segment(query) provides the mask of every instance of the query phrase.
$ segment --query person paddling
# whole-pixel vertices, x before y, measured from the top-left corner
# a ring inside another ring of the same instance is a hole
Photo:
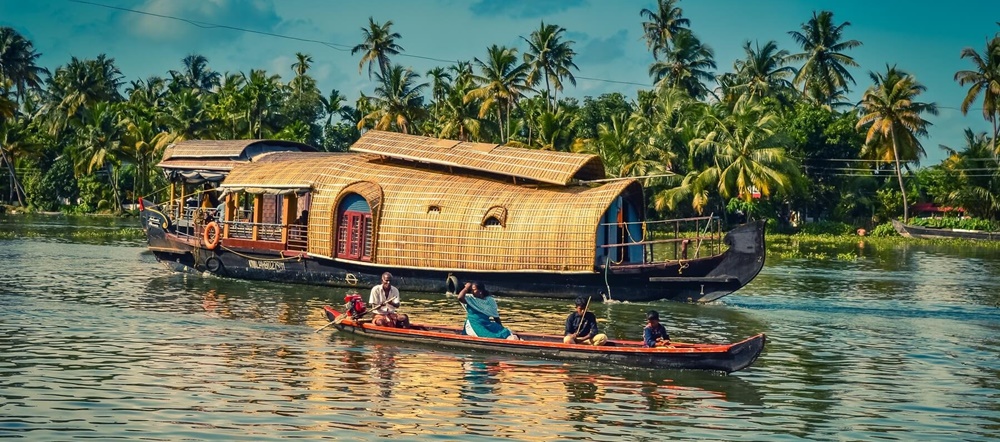
[[[604,345],[607,341],[607,336],[599,331],[596,317],[593,313],[588,311],[590,299],[581,297],[575,300],[575,311],[569,314],[565,322],[564,339],[564,343],[569,344],[583,344],[597,346]]]

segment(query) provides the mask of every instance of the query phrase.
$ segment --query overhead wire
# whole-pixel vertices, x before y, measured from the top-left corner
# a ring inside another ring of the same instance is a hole
[[[204,29],[223,29],[303,42],[319,44],[343,52],[348,52],[352,50],[353,46],[330,42],[309,38],[299,37],[257,30],[235,26],[208,22],[170,15],[155,13],[129,8],[110,5],[84,0],[66,0],[75,3],[111,9],[129,13],[144,15],[183,22]],[[613,80],[584,76],[575,76],[576,79],[618,84],[651,87],[651,84],[632,81]],[[396,56],[448,63],[457,63],[461,60],[447,59],[410,53],[400,53]]]

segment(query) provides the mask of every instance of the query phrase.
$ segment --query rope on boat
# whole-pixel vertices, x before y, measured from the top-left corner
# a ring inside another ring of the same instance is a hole
[[[610,266],[610,255],[607,255],[606,258],[605,273],[604,277],[607,291],[605,296],[602,292],[605,302],[611,300],[611,291],[610,286],[608,280],[608,273]]]
[[[168,184],[145,195],[139,197],[140,199],[144,199],[152,195],[155,195],[162,191],[167,189],[170,185]],[[154,202],[153,207],[158,206],[163,203],[155,203]]]
[[[696,243],[695,258],[699,257],[700,246],[702,241],[702,237],[707,234],[708,231],[711,226],[711,222],[714,216],[714,211],[710,215],[707,223],[704,232],[699,235],[697,245]]]

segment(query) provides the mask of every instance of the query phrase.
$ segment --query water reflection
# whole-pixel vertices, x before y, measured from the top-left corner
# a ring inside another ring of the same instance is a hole
[[[0,282],[0,434],[43,440],[136,438],[230,440],[429,438],[464,440],[507,438],[522,440],[801,439],[990,440],[1000,427],[1000,367],[999,259],[993,253],[904,243],[890,248],[865,245],[857,261],[771,260],[754,283],[715,304],[627,303],[591,304],[603,331],[616,338],[639,338],[644,310],[659,309],[674,338],[700,342],[729,341],[765,331],[771,339],[753,368],[728,376],[713,373],[633,369],[613,365],[568,363],[424,346],[399,345],[315,329],[326,324],[319,307],[342,300],[346,290],[168,273],[141,247],[72,239],[65,224],[50,226],[59,239],[24,237],[0,240],[4,255]],[[501,312],[513,328],[559,334],[571,306],[566,301],[499,299]],[[403,309],[422,322],[458,326],[464,317],[453,296],[404,292]],[[35,230],[50,228],[45,220],[32,223]]]

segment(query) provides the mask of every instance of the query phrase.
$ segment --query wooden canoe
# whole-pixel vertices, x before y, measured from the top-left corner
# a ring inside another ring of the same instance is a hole
[[[957,239],[984,240],[995,241],[1000,240],[1000,232],[995,232],[974,230],[941,228],[935,228],[906,224],[896,220],[892,220],[892,224],[894,228],[901,236],[905,237],[921,239]]]
[[[561,336],[526,333],[519,332],[520,341],[476,337],[464,335],[461,328],[411,323],[410,328],[380,327],[368,321],[345,318],[338,324],[333,322],[342,314],[331,306],[324,306],[324,313],[333,326],[341,332],[384,340],[449,347],[453,348],[507,353],[549,359],[592,361],[631,367],[670,369],[690,369],[720,371],[728,373],[740,370],[749,366],[756,360],[764,348],[766,336],[762,333],[732,344],[698,344],[674,342],[672,347],[662,348],[645,348],[642,341],[620,340],[609,340],[607,345],[598,347],[578,344],[565,344]]]

